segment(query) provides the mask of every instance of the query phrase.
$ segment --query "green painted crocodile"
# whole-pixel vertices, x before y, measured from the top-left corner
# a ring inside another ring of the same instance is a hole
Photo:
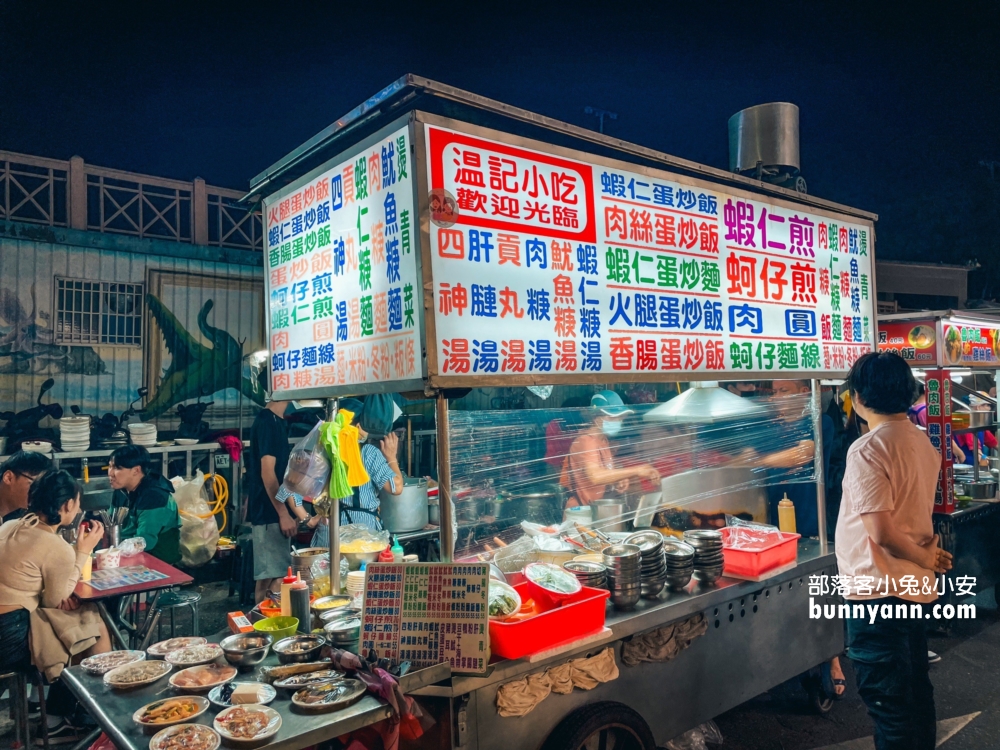
[[[227,388],[240,389],[247,398],[262,405],[262,395],[242,373],[242,354],[240,345],[229,333],[208,324],[208,316],[215,304],[211,298],[204,303],[197,318],[200,331],[212,344],[212,348],[205,347],[185,329],[170,310],[155,295],[147,294],[147,304],[161,331],[166,346],[172,357],[171,364],[164,374],[155,393],[142,412],[142,419],[147,420],[155,418],[177,404],[190,400],[205,397]]]

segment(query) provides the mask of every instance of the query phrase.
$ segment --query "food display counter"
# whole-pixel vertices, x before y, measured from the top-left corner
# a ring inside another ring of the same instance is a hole
[[[755,492],[779,481],[815,483],[818,540],[801,540],[796,558],[757,581],[695,579],[620,612],[608,604],[603,628],[565,644],[552,632],[523,659],[472,659],[449,680],[415,692],[438,724],[410,747],[486,748],[583,746],[588,738],[623,732],[646,750],[838,654],[844,646],[840,621],[809,618],[808,576],[835,573],[835,558],[826,541],[820,379],[842,378],[856,359],[874,348],[874,215],[670,157],[414,76],[403,77],[254,179],[246,201],[260,201],[265,223],[265,271],[271,387],[276,400],[327,398],[332,421],[341,398],[384,392],[434,398],[441,560],[480,571],[534,534],[574,546],[575,520],[594,532],[653,524],[670,535],[719,528],[732,505],[757,497],[747,516],[764,521],[768,503]],[[529,410],[457,411],[451,403],[472,388],[575,386],[589,399],[622,383],[695,383],[668,404],[603,412],[612,421],[628,418],[637,440],[628,448],[585,407],[590,447],[564,452],[566,472],[542,469],[544,441]],[[584,657],[603,658],[601,675],[589,689],[566,689],[512,715],[497,696]],[[757,407],[719,387],[717,381],[778,379],[804,382],[803,393],[781,406]],[[668,658],[628,666],[625,650],[671,625],[700,631]],[[661,485],[659,478],[735,466],[729,479]],[[339,570],[338,512],[333,502],[330,551],[335,587]],[[588,472],[589,452],[608,465],[585,482],[572,477]],[[790,445],[770,445],[760,429],[794,438]],[[684,409],[705,400],[701,418],[692,426]],[[690,459],[678,467],[656,467],[665,454]],[[714,401],[744,403],[735,412],[714,412]],[[648,429],[661,431],[643,446]]]

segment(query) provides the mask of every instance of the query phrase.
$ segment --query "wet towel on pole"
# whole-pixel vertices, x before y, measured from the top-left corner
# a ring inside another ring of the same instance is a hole
[[[708,624],[703,614],[698,614],[684,621],[665,626],[639,635],[623,643],[622,650],[622,661],[629,666],[635,666],[642,662],[659,662],[668,661],[674,658],[685,649],[697,638],[705,634]]]

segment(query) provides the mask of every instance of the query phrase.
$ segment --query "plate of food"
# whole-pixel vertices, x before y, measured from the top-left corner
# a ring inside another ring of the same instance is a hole
[[[145,652],[132,650],[118,650],[94,655],[83,660],[79,665],[88,673],[101,676],[115,668],[147,659]]]
[[[222,711],[215,717],[213,724],[217,732],[225,739],[236,742],[257,742],[271,737],[277,733],[281,726],[282,722],[280,715],[274,709],[260,705],[237,705]]]
[[[137,710],[133,715],[133,721],[143,726],[152,727],[163,727],[188,722],[199,716],[209,708],[210,704],[208,700],[202,697],[192,696],[182,696],[155,701]]]
[[[113,688],[124,689],[134,688],[153,683],[173,670],[173,666],[162,661],[138,661],[112,669],[105,674],[103,679],[105,684]]]
[[[193,646],[207,644],[207,639],[203,637],[177,637],[155,643],[147,649],[148,655],[155,658],[164,658],[168,653]]]
[[[211,664],[187,668],[175,673],[170,680],[170,686],[180,690],[199,693],[208,691],[215,687],[230,681],[237,675],[237,668],[227,665]]]
[[[205,643],[185,647],[168,653],[164,658],[166,662],[181,668],[207,664],[215,661],[223,655],[223,649],[219,644]]]
[[[187,723],[189,724],[179,724],[162,730],[152,737],[149,744],[149,750],[217,750],[221,741],[220,735],[210,727],[204,725]]]
[[[248,704],[265,705],[271,703],[277,695],[275,688],[267,683],[259,682],[229,682],[211,690],[208,695],[208,700],[217,707],[226,708],[236,705],[244,705]]]
[[[326,669],[307,673],[289,676],[274,682],[274,686],[278,688],[296,690],[307,686],[319,684],[331,680],[341,679],[345,677],[344,673],[330,669]]]
[[[307,710],[333,710],[345,708],[361,699],[365,695],[366,687],[362,681],[352,678],[344,678],[324,682],[304,688],[293,694],[292,699],[293,704]]]

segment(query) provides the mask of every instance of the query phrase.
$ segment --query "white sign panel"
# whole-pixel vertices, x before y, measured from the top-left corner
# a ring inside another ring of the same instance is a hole
[[[875,325],[870,225],[723,192],[709,185],[676,182],[666,172],[651,176],[554,156],[426,124],[430,197],[430,249],[434,281],[438,376],[496,375],[648,374],[682,371],[709,373],[843,371],[873,346]]]
[[[287,399],[330,389],[418,379],[422,376],[420,330],[415,237],[416,230],[408,129],[404,127],[337,164],[330,164],[265,201],[265,269],[273,397]]]

